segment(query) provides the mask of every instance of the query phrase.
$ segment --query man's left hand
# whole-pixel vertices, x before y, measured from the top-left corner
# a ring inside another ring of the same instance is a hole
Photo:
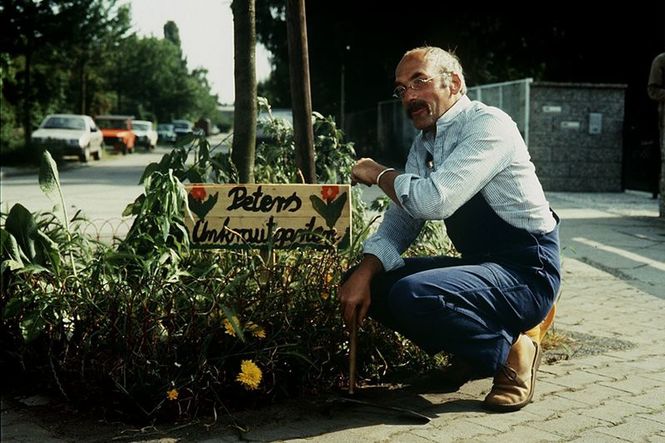
[[[385,167],[370,158],[360,158],[353,167],[351,173],[351,184],[354,185],[360,183],[369,186],[376,184],[376,179],[378,175]]]

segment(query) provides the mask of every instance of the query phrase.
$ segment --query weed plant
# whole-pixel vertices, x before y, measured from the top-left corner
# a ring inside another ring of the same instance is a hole
[[[208,417],[295,397],[319,394],[343,387],[347,383],[348,335],[340,316],[336,292],[342,274],[360,258],[362,242],[373,229],[357,189],[353,189],[353,243],[347,251],[302,249],[271,251],[243,250],[199,250],[191,248],[183,222],[188,200],[182,183],[233,183],[238,178],[229,153],[210,145],[205,138],[184,139],[158,163],[148,165],[141,180],[146,190],[124,212],[135,217],[127,236],[110,245],[94,241],[81,233],[81,214],[33,213],[18,203],[2,219],[1,358],[6,380],[29,380],[30,386],[52,390],[73,403],[102,409],[108,416],[140,422]],[[359,336],[359,374],[363,383],[379,382],[402,370],[413,374],[431,368],[437,363],[397,334],[368,321]],[[355,155],[352,143],[345,142],[333,119],[314,114],[314,127],[317,175],[320,183],[347,183]],[[255,181],[265,183],[300,182],[293,160],[295,150],[292,130],[281,121],[271,120],[267,129],[275,137],[257,147]],[[42,188],[66,209],[55,164],[45,151],[40,177]],[[436,225],[427,228],[413,252],[444,253],[450,246]]]

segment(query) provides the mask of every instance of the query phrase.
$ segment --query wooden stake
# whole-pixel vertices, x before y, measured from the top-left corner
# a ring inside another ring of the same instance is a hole
[[[357,322],[358,324],[357,312],[355,313],[351,326],[350,337],[349,371],[349,384],[348,393],[353,396],[354,392],[356,383],[356,365],[357,343]]]

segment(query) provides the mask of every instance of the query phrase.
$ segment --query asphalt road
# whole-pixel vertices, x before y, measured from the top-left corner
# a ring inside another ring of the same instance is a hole
[[[159,162],[163,156],[171,150],[167,147],[159,146],[150,153],[138,148],[134,153],[125,156],[107,152],[102,161],[91,161],[86,164],[67,159],[59,166],[60,180],[69,217],[79,210],[83,211],[87,218],[98,223],[106,221],[120,220],[125,207],[144,191],[139,182],[145,168],[150,162]],[[59,201],[51,201],[40,189],[36,170],[9,170],[4,167],[1,185],[0,208],[5,214],[16,203],[20,203],[32,212],[41,211],[51,211]],[[211,146],[219,143],[224,136],[218,135],[210,138]]]

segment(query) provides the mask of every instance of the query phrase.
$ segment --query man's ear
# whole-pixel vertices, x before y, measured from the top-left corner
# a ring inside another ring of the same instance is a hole
[[[452,72],[451,74],[450,89],[452,94],[455,95],[459,93],[462,87],[462,82],[460,77],[458,73],[456,72]]]

